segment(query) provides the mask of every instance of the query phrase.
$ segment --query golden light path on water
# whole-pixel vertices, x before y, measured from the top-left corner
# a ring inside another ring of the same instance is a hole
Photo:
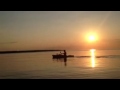
[[[91,64],[94,69],[95,66],[95,49],[90,49],[91,55]]]

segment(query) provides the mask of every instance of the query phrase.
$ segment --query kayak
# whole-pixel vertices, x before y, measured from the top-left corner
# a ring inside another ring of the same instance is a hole
[[[70,57],[74,57],[74,55],[66,55],[68,56],[62,55],[52,55],[54,59],[55,58],[65,58]]]

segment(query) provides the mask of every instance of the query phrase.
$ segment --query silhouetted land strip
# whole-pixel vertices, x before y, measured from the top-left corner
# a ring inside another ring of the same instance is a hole
[[[0,54],[4,54],[17,53],[24,53],[37,52],[44,52],[57,51],[64,51],[62,50],[24,50],[22,51],[0,51]]]

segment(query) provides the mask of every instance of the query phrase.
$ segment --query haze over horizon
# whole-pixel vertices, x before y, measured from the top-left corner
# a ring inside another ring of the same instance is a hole
[[[98,49],[120,49],[120,11],[0,11],[0,51],[9,50],[21,50],[42,49],[59,49],[74,50],[89,49],[93,48]],[[97,35],[98,40],[92,43],[87,40],[87,34],[91,34],[89,33],[94,33],[96,37]]]

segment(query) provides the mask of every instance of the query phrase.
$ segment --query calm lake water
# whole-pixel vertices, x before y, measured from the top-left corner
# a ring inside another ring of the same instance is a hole
[[[67,60],[62,59],[58,60],[56,59],[52,59],[52,55],[60,52],[48,52],[30,53],[12,54],[0,54],[0,79],[120,79],[120,50],[90,50],[87,51],[67,51],[67,54],[71,54],[76,56],[75,57],[69,58],[67,58]],[[91,57],[86,57],[86,56],[90,56]]]

